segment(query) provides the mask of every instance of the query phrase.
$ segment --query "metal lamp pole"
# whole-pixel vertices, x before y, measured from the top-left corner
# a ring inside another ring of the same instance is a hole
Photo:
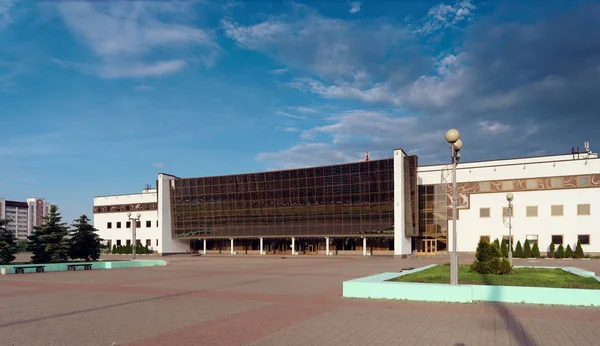
[[[459,131],[455,129],[449,129],[446,134],[445,137],[450,146],[452,161],[452,213],[452,229],[453,227],[452,239],[451,268],[451,278],[450,285],[458,285],[458,266],[457,243],[457,229],[456,225],[457,213],[457,188],[456,175],[457,165],[460,159],[460,154],[459,152],[462,148],[463,144],[461,140]]]
[[[132,259],[135,260],[136,258],[136,248],[137,244],[136,237],[136,231],[137,223],[140,219],[141,215],[139,212],[136,216],[136,218],[132,218],[131,216],[131,212],[130,211],[127,215],[127,216],[132,223],[131,222],[132,228]]]
[[[508,193],[506,196],[509,206],[508,205],[508,210],[509,216],[508,214],[509,224],[508,226],[509,230],[509,242],[508,258],[511,265],[512,265],[512,235],[512,222],[513,208],[512,201],[514,197],[512,193]]]

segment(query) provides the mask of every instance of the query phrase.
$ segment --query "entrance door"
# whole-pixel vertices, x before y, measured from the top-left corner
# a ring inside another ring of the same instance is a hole
[[[437,250],[437,241],[432,239],[422,239],[421,254],[427,255],[428,254],[435,254]]]

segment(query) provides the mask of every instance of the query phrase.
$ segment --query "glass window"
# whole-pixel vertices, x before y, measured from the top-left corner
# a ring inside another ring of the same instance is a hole
[[[146,241],[145,245],[148,247],[152,246],[151,245],[151,239],[146,239]]]
[[[577,207],[577,215],[590,215],[590,204],[578,204]]]
[[[552,243],[556,245],[560,245],[563,244],[563,235],[552,235]]]
[[[116,244],[117,246],[121,246],[121,240],[116,240]]]
[[[590,184],[590,177],[588,176],[579,176],[578,179],[578,187],[588,187]]]
[[[126,228],[131,228],[131,223],[132,222],[128,221],[126,223]]]
[[[479,185],[479,191],[482,192],[487,192],[491,191],[491,187],[490,182],[480,182]]]
[[[537,217],[538,215],[538,206],[527,206],[526,209],[526,216],[529,217]]]
[[[480,241],[483,241],[481,240],[488,242],[486,243],[490,243],[490,236],[486,236],[482,235],[481,237],[480,235]]]
[[[107,229],[111,229],[112,227],[112,222],[107,222]]]
[[[120,229],[121,227],[121,222],[117,222],[116,224],[116,228]]]
[[[562,216],[563,214],[563,205],[552,205],[551,208],[551,216]]]
[[[538,187],[538,180],[536,179],[530,179],[528,180],[527,181],[527,189],[537,189]]]
[[[514,189],[514,185],[512,180],[508,180],[510,181],[503,181],[502,184],[502,189],[506,191],[510,191]]]
[[[490,208],[480,208],[480,218],[489,218],[490,216]]]
[[[583,245],[590,245],[590,235],[577,235],[579,242]]]
[[[149,228],[151,227],[151,222],[152,221],[148,220],[146,222],[146,227]]]
[[[502,215],[508,217],[508,216],[513,217],[514,217],[514,208],[504,207],[503,207],[502,211]]]
[[[532,246],[538,242],[538,235],[528,235],[527,234],[526,239],[530,244]]]
[[[553,177],[555,178],[551,178],[551,187],[554,188],[560,188],[564,187],[563,180],[563,178],[561,177]]]

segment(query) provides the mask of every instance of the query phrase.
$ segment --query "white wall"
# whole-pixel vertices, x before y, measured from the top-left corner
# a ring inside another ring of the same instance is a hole
[[[170,191],[170,187],[172,180],[176,178],[176,177],[162,173],[158,177],[158,184],[157,188],[159,192],[158,199],[158,213],[161,230],[161,237],[162,241],[159,247],[160,254],[179,253],[183,253],[189,251],[189,241],[180,241],[172,238],[171,214]]]
[[[394,255],[401,256],[407,255],[411,253],[411,238],[405,236],[405,199],[404,188],[405,190],[403,175],[404,177],[404,160],[406,156],[402,150],[395,150],[394,153]]]
[[[523,245],[526,235],[538,235],[538,245],[542,253],[546,251],[551,241],[551,235],[563,235],[564,247],[569,243],[574,250],[578,234],[590,234],[590,245],[582,245],[584,252],[600,253],[600,237],[596,232],[600,223],[600,189],[594,188],[579,189],[515,192],[513,201],[514,215],[512,222],[512,232],[515,244],[519,239]],[[496,238],[501,240],[504,235],[508,235],[508,228],[504,226],[502,215],[502,208],[508,204],[504,193],[491,193],[487,194],[471,194],[471,208],[467,210],[459,210],[460,216],[457,222],[459,252],[474,252],[481,235],[489,235],[492,242]],[[577,216],[577,204],[591,204],[591,216]],[[564,212],[562,216],[551,216],[550,209],[552,205],[563,205]],[[526,217],[526,206],[538,206],[538,217]],[[480,208],[490,208],[490,218],[479,218]]]

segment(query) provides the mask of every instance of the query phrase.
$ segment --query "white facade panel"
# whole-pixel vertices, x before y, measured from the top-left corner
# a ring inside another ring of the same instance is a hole
[[[405,153],[401,150],[395,150],[394,153],[394,255],[399,256],[405,256],[411,254],[411,238],[405,236],[405,207],[404,192],[405,186],[403,177],[404,175],[404,161],[406,157]]]

